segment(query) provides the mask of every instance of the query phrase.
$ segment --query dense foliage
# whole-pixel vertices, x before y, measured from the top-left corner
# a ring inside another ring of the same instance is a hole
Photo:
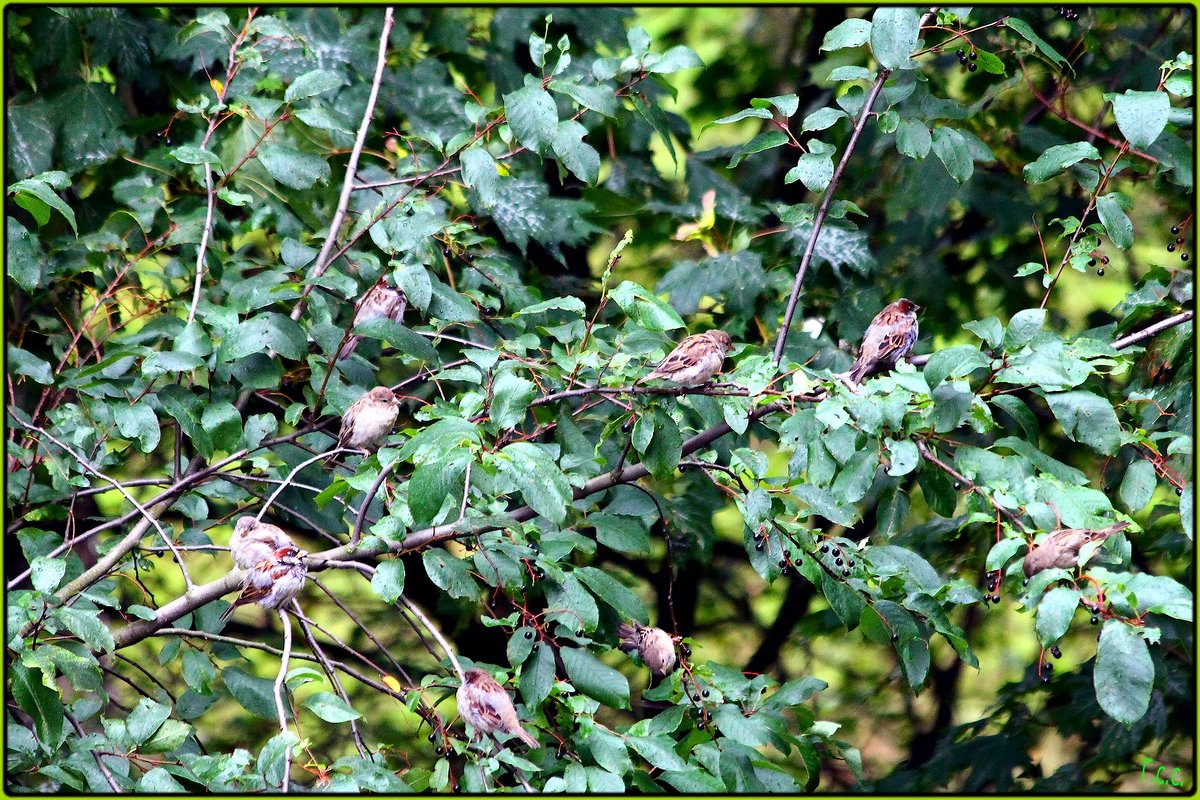
[[[6,783],[11,790],[130,791],[321,789],[786,792],[816,789],[1058,791],[1139,787],[1146,758],[1190,788],[1194,766],[1193,489],[1192,61],[1190,9],[796,9],[269,9],[19,8],[7,12]],[[312,554],[295,621],[253,606],[221,619],[242,579],[225,549],[234,519],[263,509]],[[922,306],[916,358],[857,387],[838,379],[878,309],[904,295]],[[537,746],[468,738],[454,705],[460,664],[482,666],[506,683]],[[325,463],[342,413],[365,390],[385,383],[405,397],[396,432],[379,452]],[[684,336],[719,326],[735,343],[718,384],[686,389],[636,382]],[[1028,546],[1058,528],[1096,529],[1124,520],[1131,526],[1080,556],[1088,565],[1023,574]],[[616,625],[633,619],[680,636],[678,668],[661,681],[617,647]],[[384,274],[407,294],[407,317],[352,325],[358,298]],[[352,328],[365,339],[350,359],[336,358]]]

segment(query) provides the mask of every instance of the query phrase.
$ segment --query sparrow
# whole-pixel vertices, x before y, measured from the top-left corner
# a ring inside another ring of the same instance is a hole
[[[407,298],[403,291],[390,285],[384,275],[366,292],[357,305],[351,328],[367,321],[380,318],[390,318],[398,323],[402,322],[407,306]],[[338,355],[339,360],[348,358],[362,341],[362,336],[351,335],[341,348]]]
[[[465,671],[464,676],[465,680],[457,691],[456,696],[459,712],[478,734],[493,734],[498,731],[515,735],[531,747],[539,747],[537,740],[522,727],[518,719],[514,705],[504,688],[486,672],[476,667]]]
[[[657,676],[664,677],[672,672],[677,662],[673,638],[665,631],[656,627],[643,626],[635,621],[632,625],[620,623],[617,628],[617,633],[620,638],[619,648],[628,653],[636,651],[644,664]]]
[[[1130,522],[1120,522],[1097,530],[1079,529],[1063,529],[1052,532],[1041,544],[1031,548],[1024,560],[1024,572],[1027,578],[1045,569],[1054,568],[1072,569],[1077,566],[1080,552],[1083,546],[1090,542],[1102,542],[1129,527]]]
[[[694,386],[703,384],[720,372],[726,355],[732,345],[731,337],[723,331],[716,329],[686,337],[646,376],[641,380],[648,380],[656,378],[668,381],[684,386]]]
[[[869,375],[890,369],[910,353],[918,336],[918,325],[917,316],[920,306],[905,298],[901,298],[882,309],[873,319],[865,333],[858,357],[847,375],[851,382],[858,383]]]
[[[287,533],[277,526],[262,522],[252,516],[243,516],[237,520],[229,545],[235,564],[244,569],[252,569],[262,561],[272,558],[278,549],[295,545]]]
[[[308,554],[290,544],[277,549],[271,556],[262,560],[247,573],[241,593],[234,602],[222,615],[222,619],[228,619],[236,608],[244,604],[257,603],[267,609],[280,609],[297,596],[305,583],[307,570],[304,559]]]
[[[337,444],[341,447],[369,451],[377,450],[392,430],[398,417],[400,402],[391,389],[384,385],[370,390],[357,399],[346,411],[343,416]]]

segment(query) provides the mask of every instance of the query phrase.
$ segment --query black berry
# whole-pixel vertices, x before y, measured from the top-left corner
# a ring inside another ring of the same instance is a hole
[[[995,605],[1000,603],[1000,596],[997,594],[993,594],[992,597],[992,601]]]
[[[897,642],[900,636],[896,633],[892,633],[891,638],[892,642]]]
[[[784,557],[790,559],[792,555],[792,551],[788,550],[785,550],[784,555]]]
[[[1054,658],[1058,659],[1062,657],[1062,653],[1060,648],[1056,645],[1051,648],[1051,652]]]
[[[585,630],[581,628],[576,631],[576,636],[579,637],[583,637],[585,634]]]
[[[1090,260],[1089,258],[1088,265],[1091,266],[1095,266],[1097,262],[1095,258],[1091,258]]]
[[[851,574],[849,569],[845,569],[842,571],[842,575],[844,578],[848,578]]]
[[[1181,237],[1177,237],[1175,241],[1175,243],[1181,245],[1184,243],[1184,239]]]
[[[786,560],[782,559],[778,562],[778,567],[782,568],[786,567]]]
[[[835,566],[840,567],[842,567],[844,562],[843,563],[843,558],[839,557],[835,559]]]
[[[703,697],[708,698],[710,695],[710,691],[706,689],[702,692]]]
[[[956,52],[956,56],[960,58],[964,56],[964,50],[960,48]]]
[[[1176,248],[1175,243],[1170,243],[1172,244],[1168,244],[1166,249],[1170,252],[1174,252]]]
[[[820,550],[822,553],[826,553],[830,550],[828,544],[822,544]]]
[[[1096,616],[1092,616],[1091,619],[1091,625],[1095,625],[1099,624],[1099,618]]]
[[[756,551],[763,551],[764,547],[763,543],[760,540],[755,546]]]
[[[691,648],[687,645],[682,646],[682,650],[685,656],[690,657],[691,653]]]
[[[1027,578],[1023,580],[1023,586],[1027,586],[1029,583],[1029,579]]]
[[[446,257],[450,257],[451,253],[451,251],[449,247],[444,247],[443,250],[443,255]]]
[[[1048,675],[1044,675],[1041,679],[1043,683],[1048,683],[1050,680],[1050,676]]]
[[[1183,492],[1182,488],[1177,487],[1175,491],[1176,491],[1177,496],[1181,496]]]
[[[427,738],[428,738],[428,741],[433,742],[435,739],[435,735],[434,733],[430,733]]]
[[[1178,234],[1180,230],[1178,226],[1172,226],[1171,231],[1172,234]]]
[[[960,490],[962,487],[962,483],[958,481],[954,481],[953,488],[956,490]]]
[[[531,631],[526,631],[524,635],[527,640],[533,638],[533,632]]]
[[[1180,257],[1182,261],[1188,261],[1189,257],[1189,253],[1183,252]]]
[[[790,574],[790,572],[789,568],[785,566],[785,567],[781,568],[781,574],[782,576],[786,576]]]
[[[699,702],[701,698],[699,694],[693,694],[692,698],[694,702]]]
[[[977,52],[973,50],[974,51],[970,51],[969,58],[972,62],[976,60],[978,56]]]
[[[848,560],[848,565],[851,569],[855,566],[856,562],[852,559]]]
[[[973,62],[968,65],[968,70],[971,72],[976,72],[977,70],[977,64]]]

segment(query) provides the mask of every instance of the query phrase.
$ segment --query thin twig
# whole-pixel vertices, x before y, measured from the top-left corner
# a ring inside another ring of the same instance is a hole
[[[816,245],[842,174],[855,148],[876,100],[891,73],[890,69],[882,69],[866,98],[863,107],[840,160],[835,169],[813,220],[812,227],[791,291],[774,351],[774,362],[777,368],[782,361],[783,354],[803,282],[814,254]],[[919,26],[923,28],[938,10],[935,6],[920,21]]]
[[[1132,346],[1156,335],[1162,331],[1189,321],[1194,318],[1194,312],[1189,310],[1180,313],[1114,341],[1111,346],[1115,349],[1120,350]]]
[[[307,621],[303,616],[297,600],[293,599],[292,606],[296,612],[297,618],[309,647],[318,659],[322,668],[339,697],[350,707],[350,698],[324,650],[320,645]],[[361,757],[367,758],[370,751],[367,747],[360,731],[357,719],[350,719],[350,725],[356,748]]]
[[[347,212],[359,160],[373,116],[386,63],[387,44],[393,24],[394,9],[389,5],[385,10],[384,20],[379,41],[377,59],[373,80],[355,142],[350,154],[337,207],[321,250],[316,259],[301,297],[290,314],[294,321],[302,315],[307,298],[315,285],[314,280],[323,275],[332,261],[330,255],[336,243],[338,232]]]
[[[117,782],[113,774],[102,760],[101,754],[93,750],[92,755],[100,771],[111,788],[114,793],[124,793],[124,791]],[[82,727],[76,718],[70,712],[64,712],[65,717],[75,730],[77,735],[82,739],[86,735]]]
[[[285,610],[280,609],[278,613],[283,627],[283,649],[278,674],[274,684],[274,692],[276,707],[281,735],[287,736],[289,732],[284,696],[284,682],[288,667],[292,646],[292,631],[290,619]],[[292,747],[290,743],[285,747],[283,776],[281,783],[281,791],[285,795],[288,791],[292,757]]]

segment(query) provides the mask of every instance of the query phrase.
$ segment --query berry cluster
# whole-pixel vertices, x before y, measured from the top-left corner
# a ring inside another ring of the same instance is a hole
[[[973,72],[977,71],[977,66],[976,61],[978,57],[978,53],[973,47],[968,55],[964,50],[960,48],[955,52],[961,66],[966,68],[969,72]]]
[[[1175,252],[1179,249],[1181,261],[1188,262],[1190,255],[1183,248],[1185,241],[1184,237],[1191,218],[1190,214],[1186,219],[1171,228],[1171,234],[1175,237],[1174,241],[1167,245],[1168,252]]]
[[[1079,12],[1070,7],[1055,7],[1056,13],[1061,17],[1068,21],[1074,21],[1078,19],[1079,15]]]
[[[837,542],[826,542],[821,545],[820,550],[821,554],[828,554],[832,551],[834,558],[834,566],[841,571],[842,578],[848,578],[851,574],[851,570],[856,564],[855,560],[848,557],[845,552]]]
[[[996,604],[1000,604],[1000,598],[999,591],[1001,580],[1001,576],[999,570],[994,570],[986,573],[985,578],[987,582],[983,600],[985,604],[989,602]]]
[[[1100,251],[1096,250],[1091,252],[1089,257],[1088,266],[1093,267],[1097,266],[1098,259],[1101,266],[1097,270],[1097,275],[1103,277],[1105,273],[1105,268],[1109,263],[1109,258]]]

